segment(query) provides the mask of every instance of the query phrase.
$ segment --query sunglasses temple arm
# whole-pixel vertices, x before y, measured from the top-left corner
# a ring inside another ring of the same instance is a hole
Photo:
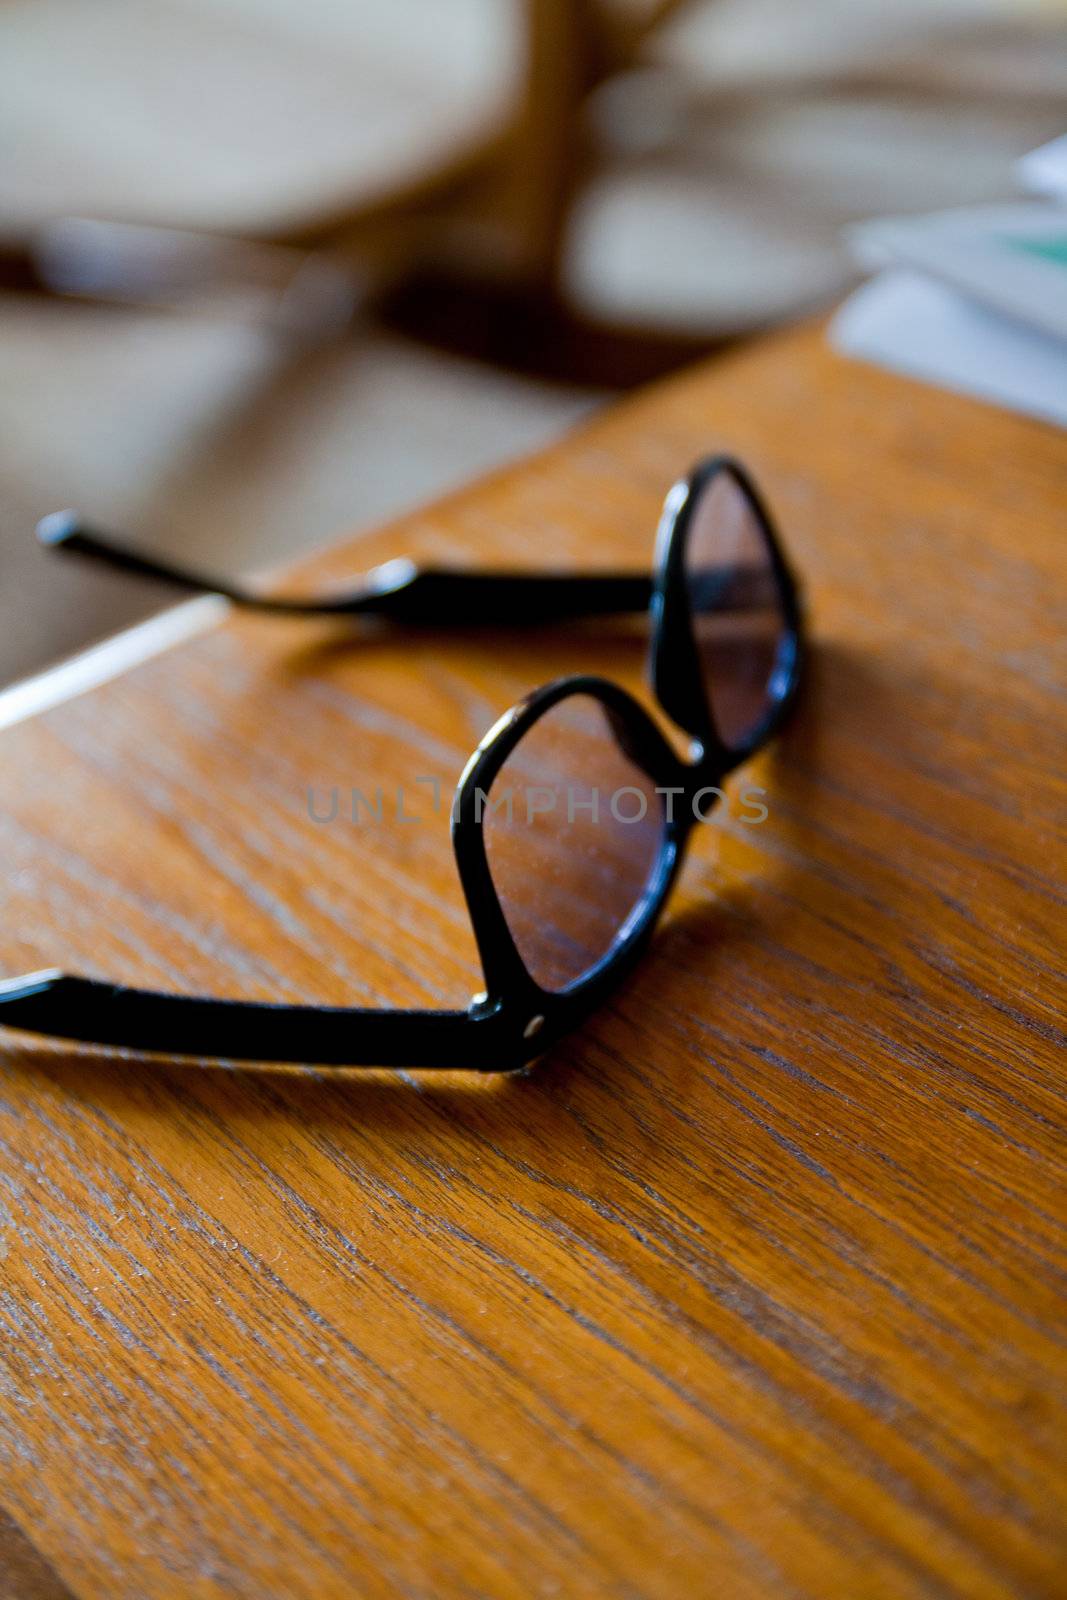
[[[218,594],[243,607],[276,614],[336,616],[374,615],[402,623],[446,626],[542,624],[586,617],[647,613],[654,590],[650,577],[633,573],[537,573],[419,568],[404,558],[391,560],[365,574],[360,588],[337,595],[294,597],[263,595],[240,584],[141,553],[124,542],[90,527],[71,511],[46,516],[36,530],[43,545],[60,552],[90,558],[123,572],[166,582],[192,592]],[[767,601],[738,580],[738,571],[718,574],[721,609],[742,610]]]
[[[142,553],[111,535],[91,527],[72,511],[46,516],[36,529],[42,545],[61,553],[89,558],[129,574],[164,581],[193,592],[218,594],[245,608],[278,614],[315,615],[374,615],[405,623],[424,623],[438,626],[501,623],[541,622],[572,617],[646,612],[651,599],[652,581],[642,574],[538,574],[419,568],[404,558],[389,561],[364,575],[357,589],[333,595],[299,597],[264,595],[241,584]]]
[[[77,1042],[176,1056],[329,1066],[500,1070],[505,1052],[491,1016],[462,1011],[394,1011],[282,1005],[179,996],[134,989],[48,970],[0,983],[0,1025]]]

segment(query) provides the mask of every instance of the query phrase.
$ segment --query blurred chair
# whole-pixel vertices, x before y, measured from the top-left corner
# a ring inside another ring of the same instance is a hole
[[[0,170],[0,245],[29,278],[61,292],[147,303],[218,302],[300,330],[332,332],[361,301],[385,297],[390,317],[422,338],[520,368],[606,384],[640,381],[698,351],[831,298],[849,279],[835,240],[841,223],[865,212],[986,197],[999,141],[1004,188],[1011,157],[1060,124],[1065,67],[1056,11],[986,0],[808,0],[546,0],[242,0],[8,0],[0,6],[0,138],[15,157]]]
[[[230,309],[251,289],[251,303],[284,326],[331,330],[360,299],[392,290],[391,312],[422,334],[521,367],[539,359],[560,373],[611,382],[641,377],[720,336],[746,332],[829,296],[844,285],[830,214],[866,147],[873,192],[857,207],[847,193],[840,218],[895,202],[894,175],[905,208],[931,174],[930,204],[966,197],[968,149],[987,175],[986,135],[1019,143],[1050,124],[1036,103],[1003,109],[987,67],[1006,28],[1021,35],[1032,103],[1042,62],[1052,99],[1064,87],[1063,28],[1042,30],[1017,0],[1010,11],[993,0],[814,0],[800,8],[778,0],[447,0],[199,0],[7,0],[0,8],[0,137],[15,156],[0,172],[0,245],[38,281],[58,291],[147,303],[221,298]],[[967,54],[968,32],[979,42],[977,93],[947,81],[943,66]],[[626,340],[649,350],[627,371]],[[913,98],[887,117],[887,90]]]
[[[630,66],[650,34],[687,0],[449,0],[444,15],[437,0],[320,0],[297,7],[285,0],[110,0],[9,0],[0,9],[0,135],[15,157],[0,170],[0,246],[45,288],[97,298],[147,303],[223,297],[232,306],[246,290],[259,310],[285,323],[315,326],[316,296],[329,326],[346,303],[339,263],[346,263],[352,299],[420,271],[487,281],[549,296],[557,289],[564,221],[580,171],[580,124],[585,101],[599,82]],[[328,252],[333,273],[308,268],[307,252]]]

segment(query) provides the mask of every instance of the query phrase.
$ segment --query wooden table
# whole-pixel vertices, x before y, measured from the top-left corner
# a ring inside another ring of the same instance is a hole
[[[766,824],[743,826],[734,806],[704,836],[653,952],[614,1003],[527,1076],[497,1079],[214,1070],[52,1046],[8,1031],[0,1048],[3,1371],[1,1489],[17,1595],[373,1597],[1008,1597],[1063,1594],[1063,1055],[1057,1053],[1063,923],[1056,920],[1054,819],[1064,788],[1053,716],[1067,455],[1063,434],[842,361],[807,329],[652,390],[552,449],[319,564],[334,577],[399,551],[534,564],[647,564],[658,504],[672,477],[708,449],[734,448],[764,481],[810,592],[815,661],[804,707],[782,742],[744,776],[768,789]],[[408,638],[233,616],[176,649],[0,735],[0,832],[4,864],[1,972],[54,964],[164,987],[346,1003],[462,1003],[479,982],[442,816],[376,828],[311,820],[307,791],[455,774],[488,724],[529,686],[580,667],[639,681],[642,639],[626,630]]]

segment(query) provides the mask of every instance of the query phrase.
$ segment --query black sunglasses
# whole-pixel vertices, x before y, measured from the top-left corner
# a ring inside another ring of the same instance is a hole
[[[642,706],[622,687],[598,676],[571,676],[541,687],[501,718],[480,743],[459,780],[452,811],[452,839],[487,985],[465,1011],[376,1010],[282,1005],[168,995],[47,971],[0,983],[0,1021],[35,1033],[170,1055],[320,1064],[507,1071],[522,1066],[580,1023],[618,984],[651,933],[679,870],[690,831],[718,799],[723,778],[772,736],[791,706],[799,684],[802,654],[799,593],[766,509],[746,472],[733,460],[716,457],[670,490],[661,517],[653,575],[547,575],[421,570],[402,560],[372,571],[357,593],[318,599],[270,598],[154,562],[88,529],[68,512],[44,520],[40,536],[51,545],[270,611],[382,616],[407,623],[523,623],[651,610],[651,683],[661,708],[691,740],[688,760],[680,757]]]

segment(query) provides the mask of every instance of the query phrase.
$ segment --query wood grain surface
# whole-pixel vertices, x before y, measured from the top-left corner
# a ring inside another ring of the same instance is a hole
[[[647,565],[662,492],[702,452],[734,449],[763,482],[809,592],[815,658],[804,706],[786,735],[739,779],[766,787],[767,822],[747,826],[732,805],[702,836],[651,955],[611,1005],[527,1075],[498,1080],[214,1069],[0,1037],[0,1501],[59,1586],[77,1597],[706,1597],[1053,1597],[1064,1593],[1063,940],[1055,820],[1063,805],[1063,747],[1055,717],[1067,471],[1065,435],[838,359],[807,329],[649,391],[552,449],[317,564],[336,579],[390,553],[543,565]],[[352,1003],[462,1003],[480,982],[442,815],[377,827],[311,819],[307,793],[454,777],[490,722],[529,687],[578,668],[640,681],[642,628],[409,637],[236,616],[202,637],[0,737],[1,973],[50,965],[183,990]]]

